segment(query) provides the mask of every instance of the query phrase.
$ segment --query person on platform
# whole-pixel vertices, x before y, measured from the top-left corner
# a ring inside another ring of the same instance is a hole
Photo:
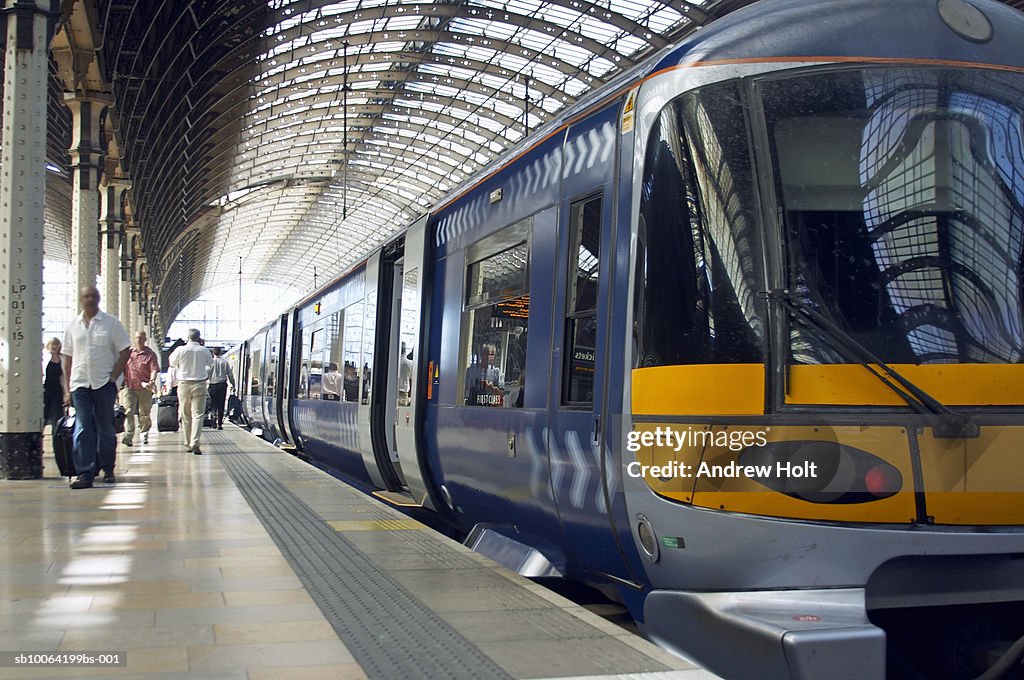
[[[52,434],[56,434],[57,424],[64,412],[64,404],[67,399],[67,382],[62,368],[61,351],[62,345],[59,338],[54,337],[47,341],[45,348],[49,354],[43,367],[44,379],[44,426],[51,425]]]
[[[229,382],[232,389],[235,389],[235,381],[232,369],[229,361],[222,357],[222,349],[218,347],[212,349],[213,355],[209,371],[209,392],[211,399],[211,406],[214,412],[217,430],[222,430]]]
[[[174,350],[169,359],[170,366],[174,369],[179,405],[179,412],[184,432],[186,450],[196,455],[201,455],[200,440],[206,406],[206,400],[208,389],[207,382],[212,362],[211,353],[203,346],[199,330],[191,328],[188,332],[188,342]]]
[[[117,318],[100,310],[100,293],[94,284],[81,288],[79,300],[82,311],[68,326],[61,350],[64,363],[62,370],[67,377],[70,400],[77,411],[73,439],[73,457],[78,476],[70,485],[72,489],[91,488],[98,471],[104,473],[103,482],[115,483],[114,471],[117,441],[114,420],[114,407],[117,396],[117,381],[122,374],[129,358],[131,341],[127,330]]]
[[[124,388],[121,395],[121,400],[126,412],[126,420],[125,433],[121,441],[128,447],[133,443],[137,416],[142,444],[148,444],[148,434],[152,424],[150,416],[152,408],[153,397],[156,387],[156,379],[159,373],[159,360],[155,352],[146,345],[147,333],[140,329],[135,335],[135,340],[125,370]]]

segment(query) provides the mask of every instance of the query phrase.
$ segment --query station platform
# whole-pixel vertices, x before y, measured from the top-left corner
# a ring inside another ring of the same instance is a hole
[[[223,679],[318,678],[616,678],[620,680],[700,680],[714,677],[553,592],[510,571],[315,468],[231,425],[223,431],[204,431],[202,457],[185,453],[176,433],[151,434],[149,445],[119,448],[116,483],[72,492],[48,457],[44,480],[3,482],[0,507],[0,646],[4,651],[127,652],[126,667],[0,668],[2,678],[86,677]]]

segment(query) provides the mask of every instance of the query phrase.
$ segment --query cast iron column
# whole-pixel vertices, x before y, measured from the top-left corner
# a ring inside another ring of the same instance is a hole
[[[101,260],[101,293],[103,300],[103,308],[110,314],[117,315],[120,310],[119,304],[121,281],[121,244],[123,237],[123,218],[122,203],[124,194],[129,187],[128,183],[118,179],[114,179],[100,185],[100,195],[101,217],[99,222],[102,253]]]
[[[65,93],[65,104],[72,113],[72,144],[69,150],[73,178],[72,195],[72,262],[76,301],[79,291],[84,285],[96,285],[99,263],[99,236],[98,229],[100,196],[98,186],[103,148],[100,130],[101,115],[106,106],[103,96],[96,94]],[[102,299],[101,308],[109,312],[115,311]],[[78,311],[76,302],[74,313]]]
[[[47,94],[48,58],[51,22],[58,7],[56,0],[3,0],[0,24],[6,32],[0,171],[0,479],[22,479],[42,477],[42,421],[43,399],[41,380],[42,288],[43,237],[47,124]]]

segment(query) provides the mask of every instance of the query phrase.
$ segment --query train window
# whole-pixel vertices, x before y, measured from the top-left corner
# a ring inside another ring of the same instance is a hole
[[[350,402],[357,402],[359,393],[359,373],[360,345],[362,336],[363,304],[360,300],[345,309],[341,354],[342,358],[342,400]]]
[[[468,258],[466,303],[463,315],[463,336],[462,361],[464,385],[464,404],[472,406],[518,408],[523,406],[527,333],[529,312],[528,274],[529,258],[529,221],[516,225],[479,243],[470,249]]]
[[[322,387],[323,363],[323,356],[325,333],[325,329],[322,327],[312,331],[309,337],[308,386],[308,391],[307,398],[317,400],[321,399]]]
[[[260,374],[262,366],[262,348],[265,337],[259,336],[252,341],[250,348],[249,371],[251,375],[249,394],[251,396],[260,396],[262,392],[262,385],[260,379]]]
[[[729,82],[710,86],[672,101],[659,113],[650,134],[646,150],[639,220],[642,259],[638,259],[634,338],[639,366],[727,363],[762,363],[763,320],[757,293],[764,288],[748,139],[737,83]]]
[[[774,164],[778,210],[782,218],[789,289],[883,361],[896,364],[1017,363],[1024,361],[1024,269],[1021,265],[1024,239],[1024,128],[1024,78],[1019,74],[967,69],[909,68],[869,68],[774,79],[760,85],[768,140]],[[808,364],[849,362],[849,357],[811,330],[795,325],[789,330],[791,362]]]
[[[596,318],[600,256],[600,239],[603,196],[597,195],[574,202],[570,207],[569,273],[566,330],[566,356],[562,400],[563,404],[586,406],[593,403],[597,324]]]
[[[320,399],[322,390],[322,372],[326,331],[322,322],[317,322],[317,325],[304,327],[301,332],[301,349],[298,384],[295,395],[295,399]]]
[[[309,367],[310,349],[309,328],[304,328],[301,332],[301,347],[299,370],[298,385],[295,394],[295,399],[307,399],[309,392]]]
[[[322,377],[321,382],[321,399],[329,401],[342,401],[342,375],[340,370],[343,344],[344,327],[347,321],[345,311],[333,313],[326,321],[325,331],[326,335]]]
[[[276,337],[279,333],[279,329],[276,325],[272,331],[275,337],[271,342],[267,358],[267,367],[264,378],[265,384],[265,394],[269,397],[274,397],[276,393],[275,389],[276,385],[276,381],[278,360],[278,341]]]
[[[410,268],[404,271],[403,276],[401,308],[399,324],[400,355],[398,363],[397,388],[398,393],[397,406],[402,407],[411,405],[415,360],[415,353],[418,342],[419,312],[418,287],[418,268]]]
[[[369,405],[372,394],[372,371],[374,352],[374,346],[376,339],[376,316],[377,310],[376,289],[366,296],[364,308],[364,322],[362,332],[362,368],[360,369],[362,385],[360,399],[360,405]]]

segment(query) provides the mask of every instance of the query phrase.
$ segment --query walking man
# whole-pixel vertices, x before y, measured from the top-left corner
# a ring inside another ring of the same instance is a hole
[[[200,439],[206,407],[207,381],[212,362],[210,352],[202,345],[199,329],[189,329],[187,344],[179,347],[172,353],[169,362],[174,371],[178,385],[179,414],[181,418],[185,438],[186,450],[196,455],[201,455]]]
[[[236,388],[232,369],[229,362],[222,357],[222,349],[218,347],[212,349],[213,355],[209,377],[209,392],[215,417],[217,430],[222,430],[228,387],[229,382],[232,389]]]
[[[142,444],[148,444],[148,433],[151,427],[151,415],[153,397],[156,387],[156,378],[159,373],[159,360],[155,352],[146,345],[147,333],[140,329],[135,335],[135,340],[125,370],[124,389],[121,396],[122,404],[126,411],[126,421],[125,432],[122,442],[127,446],[132,446],[137,415]]]
[[[100,293],[94,285],[81,288],[79,300],[82,311],[68,326],[61,351],[69,386],[70,398],[76,410],[76,420],[73,438],[73,456],[78,476],[70,485],[72,489],[91,488],[98,471],[104,472],[103,482],[115,483],[114,471],[117,442],[114,421],[114,406],[117,396],[116,382],[123,372],[130,353],[130,339],[127,331],[117,318],[99,310]]]

